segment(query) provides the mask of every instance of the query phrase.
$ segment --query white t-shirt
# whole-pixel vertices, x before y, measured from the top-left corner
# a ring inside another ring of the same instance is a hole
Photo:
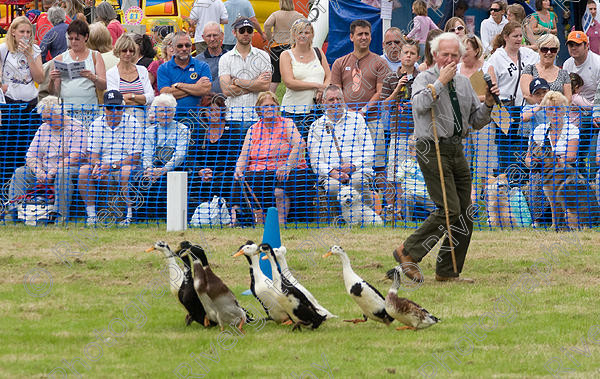
[[[9,85],[5,95],[11,99],[25,102],[29,102],[38,96],[38,91],[32,77],[30,67],[24,54],[17,52],[9,52],[5,42],[0,47],[0,64],[2,68],[1,82]],[[39,46],[33,44],[33,56],[35,60],[41,53]]]
[[[240,79],[251,80],[256,78],[261,74],[265,72],[272,73],[272,66],[269,55],[264,51],[256,48],[252,46],[250,52],[245,59],[241,56],[236,47],[222,56],[219,61],[219,76],[228,75]],[[258,116],[254,109],[255,104],[258,97],[258,92],[251,92],[243,95],[227,97],[226,102],[227,110],[226,119],[237,121],[258,121]]]
[[[222,19],[224,21],[228,20],[228,14],[226,8],[221,0],[196,0],[193,5],[189,18],[192,20],[196,20],[196,26],[194,40],[196,43],[204,41],[202,37],[204,26],[210,21],[214,21],[220,25]]]
[[[324,84],[325,72],[321,62],[313,51],[314,59],[308,63],[298,62],[290,49],[281,53],[290,55],[293,75],[294,79],[303,81]],[[282,107],[286,112],[298,114],[310,112],[310,106],[313,105],[313,100],[316,90],[294,90],[287,88],[281,103]]]
[[[566,154],[568,143],[568,141],[572,140],[579,139],[579,129],[574,125],[570,123],[565,123],[562,128],[561,134],[555,146],[552,147],[552,149],[556,155],[564,156]],[[544,143],[546,132],[549,127],[549,124],[539,124],[534,130],[532,136],[533,141],[540,145]]]
[[[502,21],[498,25],[493,19],[491,15],[490,17],[482,21],[480,28],[480,34],[483,47],[485,52],[491,51],[492,49],[491,44],[496,35],[500,34],[504,27],[508,22],[507,18],[503,17]]]
[[[90,127],[90,134],[88,140],[89,152],[100,154],[102,163],[107,164],[122,160],[131,155],[142,152],[142,147],[144,132],[144,127],[139,123],[135,117],[123,113],[123,117],[119,125],[113,129],[108,126],[104,115],[99,117],[94,120]]]
[[[484,63],[482,72],[487,73],[490,66],[493,66],[500,93],[499,98],[502,100],[510,100],[513,96],[516,87],[518,87],[515,101],[515,105],[520,106],[523,101],[523,97],[519,83],[519,71],[516,63],[509,57],[504,48],[500,47]],[[535,64],[539,62],[539,54],[528,48],[522,46],[519,50],[521,58],[521,75],[526,65]]]
[[[563,65],[563,69],[571,73],[577,73],[583,79],[584,85],[580,90],[579,94],[589,101],[593,102],[598,85],[600,82],[600,56],[588,50],[588,56],[582,65],[577,66],[573,57],[566,60]]]

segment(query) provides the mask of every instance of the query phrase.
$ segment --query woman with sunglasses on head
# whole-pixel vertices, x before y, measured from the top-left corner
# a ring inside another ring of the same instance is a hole
[[[560,44],[558,38],[552,34],[545,34],[538,39],[536,43],[538,48],[540,59],[538,63],[526,66],[523,72],[520,80],[520,84],[524,99],[533,104],[534,102],[529,91],[529,86],[532,80],[538,77],[543,78],[549,83],[551,91],[556,91],[562,93],[567,99],[569,103],[571,102],[572,92],[570,77],[567,71],[558,67],[554,63],[558,53]]]
[[[444,30],[446,32],[456,33],[463,42],[466,39],[467,35],[467,30],[465,22],[461,18],[457,17],[452,17],[446,22]]]
[[[64,104],[68,104],[70,110],[77,114],[77,118],[82,118],[86,114],[91,120],[97,116],[90,112],[98,103],[98,98],[97,91],[104,91],[106,88],[106,74],[104,61],[100,53],[92,50],[87,47],[86,43],[89,37],[89,27],[84,21],[78,20],[74,20],[69,26],[67,31],[68,40],[70,44],[70,49],[55,58],[55,61],[67,63],[82,62],[85,64],[85,69],[79,72],[80,77],[71,79],[66,75],[61,75],[60,71],[55,69],[50,72],[50,80],[49,91],[54,94],[63,99]],[[87,125],[86,121],[83,125]]]
[[[118,64],[106,73],[108,90],[116,90],[122,93],[126,106],[143,106],[151,103],[154,98],[154,91],[151,85],[147,69],[144,66],[136,65],[138,46],[130,34],[122,34],[117,41],[114,48],[114,52],[120,60]],[[144,117],[143,108],[133,111],[135,108],[128,107],[127,110],[129,114],[135,115],[139,122],[144,122]]]

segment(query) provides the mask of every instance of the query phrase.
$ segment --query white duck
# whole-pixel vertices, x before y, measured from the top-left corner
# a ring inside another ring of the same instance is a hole
[[[392,285],[388,292],[385,301],[385,309],[390,316],[402,323],[406,326],[396,328],[399,330],[410,329],[412,330],[423,329],[435,324],[441,320],[431,314],[425,309],[409,299],[398,297],[397,292],[400,286],[400,282],[399,278],[403,275],[401,266],[397,266],[394,270],[395,272]]]
[[[347,292],[363,311],[363,319],[345,320],[344,321],[353,323],[366,322],[369,318],[375,321],[381,322],[388,325],[395,320],[386,312],[385,305],[385,298],[378,290],[355,273],[352,268],[348,257],[344,250],[339,246],[333,245],[329,252],[323,255],[323,259],[335,254],[340,257],[343,267],[343,275],[345,287]]]
[[[306,289],[293,275],[287,263],[285,256],[287,252],[286,247],[282,245],[278,248],[273,248],[277,261],[281,269],[281,275],[286,278],[286,279],[303,293],[311,303],[315,305],[319,314],[324,315],[328,319],[335,318],[339,317],[329,312],[325,307],[321,306],[311,292]]]
[[[247,241],[233,257],[245,256],[250,266],[250,277],[251,281],[250,286],[251,291],[255,297],[261,304],[270,318],[277,323],[283,323],[287,324],[291,323],[290,317],[279,304],[276,299],[277,293],[273,287],[268,284],[268,279],[261,270],[259,263],[259,253],[258,246],[252,241]]]
[[[277,297],[277,301],[290,317],[294,323],[292,330],[300,329],[302,326],[314,329],[318,328],[322,322],[326,320],[325,316],[319,314],[314,304],[310,302],[302,292],[281,275],[274,252],[269,244],[264,243],[259,246],[259,251],[267,255],[262,259],[268,259],[271,265],[273,278],[272,285],[279,293]]]

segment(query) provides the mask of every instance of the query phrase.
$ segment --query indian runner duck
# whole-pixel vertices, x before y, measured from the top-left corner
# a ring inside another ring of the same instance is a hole
[[[247,241],[232,257],[245,256],[250,266],[250,289],[255,298],[260,302],[269,318],[278,323],[291,323],[290,317],[279,304],[276,299],[275,289],[267,284],[268,279],[261,270],[259,263],[259,250],[257,245],[252,241]]]
[[[211,304],[204,309],[212,309],[216,314],[217,321],[222,331],[229,325],[236,327],[243,333],[243,326],[248,319],[246,310],[240,306],[236,298],[232,292],[218,276],[214,274],[208,263],[206,255],[203,249],[197,245],[193,245],[187,241],[180,242],[180,248],[188,250],[190,254],[197,258],[193,262],[194,287],[203,304]],[[209,303],[207,297],[211,299]]]
[[[271,284],[281,294],[276,298],[282,308],[286,311],[294,323],[292,330],[300,330],[301,327],[316,329],[326,320],[325,316],[320,314],[314,304],[310,302],[304,294],[296,287],[287,280],[281,273],[274,251],[268,243],[262,243],[259,247],[259,251],[265,253],[266,256],[262,259],[268,259],[272,269],[273,280]]]
[[[159,251],[163,253],[167,259],[167,267],[170,277],[170,288],[171,292],[178,300],[181,305],[185,308],[188,313],[185,320],[188,326],[194,321],[203,324],[206,316],[206,312],[194,288],[193,280],[191,270],[191,264],[183,259],[184,269],[182,270],[175,260],[176,254],[173,253],[167,243],[163,241],[157,241],[154,246],[146,250],[146,252]]]
[[[319,303],[310,291],[309,291],[294,277],[291,270],[290,270],[286,260],[287,248],[283,245],[278,248],[273,248],[274,253],[278,263],[281,269],[281,275],[287,279],[292,284],[300,290],[307,298],[311,303],[315,305],[319,314],[324,315],[328,319],[335,318],[339,317],[330,312],[325,308],[319,304]]]
[[[361,308],[363,315],[363,319],[343,320],[346,322],[358,323],[365,322],[369,319],[389,325],[395,320],[386,312],[385,305],[385,298],[378,290],[355,273],[352,268],[347,254],[340,246],[334,245],[329,252],[323,255],[323,259],[333,255],[339,256],[342,262],[344,283],[348,294],[357,304]]]
[[[400,286],[400,282],[399,278],[403,275],[401,266],[397,266],[394,270],[395,272],[392,279],[393,283],[389,290],[385,300],[385,309],[390,316],[402,323],[406,326],[396,328],[399,330],[410,329],[412,330],[423,329],[431,326],[441,321],[441,320],[434,316],[421,306],[410,300],[402,297],[398,297],[397,292]]]

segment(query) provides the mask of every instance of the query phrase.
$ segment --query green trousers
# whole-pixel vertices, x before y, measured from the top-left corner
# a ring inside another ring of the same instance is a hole
[[[467,215],[471,201],[471,174],[469,165],[465,157],[462,144],[440,144],[440,149],[451,228],[458,273],[454,273],[448,238],[445,236],[438,255],[435,274],[446,277],[456,277],[461,272],[469,245],[473,229],[473,221],[471,215]],[[424,178],[430,197],[437,207],[422,224],[404,243],[404,249],[416,262],[420,262],[432,249],[444,235],[446,230],[446,223],[439,168],[433,141],[419,140],[416,145],[418,162]]]

